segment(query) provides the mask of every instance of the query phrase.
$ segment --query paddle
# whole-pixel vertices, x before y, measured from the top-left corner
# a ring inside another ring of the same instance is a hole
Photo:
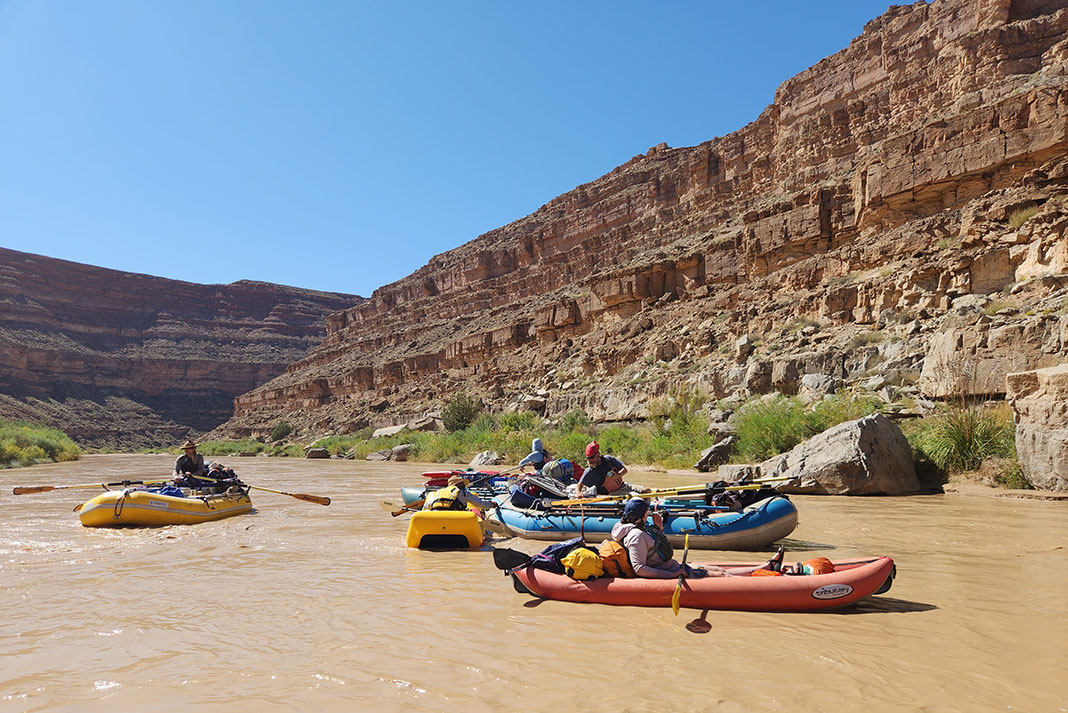
[[[110,486],[122,486],[155,484],[169,482],[169,478],[162,480],[152,480],[148,481],[138,480],[128,480],[105,483],[58,486],[20,486],[13,489],[13,495],[29,494],[61,490],[72,489],[102,488],[106,489]]]
[[[672,596],[671,605],[675,616],[678,616],[680,608],[680,601],[682,588],[682,584],[686,571],[686,561],[688,554],[688,542],[689,534],[686,534],[684,542],[684,552],[682,560],[682,569],[678,578],[676,587]]]
[[[624,495],[609,495],[579,499],[554,501],[553,505],[557,507],[576,505],[587,505],[593,503],[625,501],[633,497],[644,498],[654,498],[673,495],[702,494],[711,489],[708,484],[694,486],[685,486],[677,488],[654,490],[649,493],[631,493]],[[766,486],[758,483],[756,484],[736,485],[728,486],[723,490],[758,490]]]
[[[402,506],[398,510],[396,504],[386,501],[382,502],[381,505],[383,509],[390,513],[392,517],[396,517],[407,512],[420,511],[425,503],[425,498]]]
[[[269,492],[277,494],[289,496],[297,499],[326,506],[330,505],[331,501],[330,497],[312,495],[299,493],[292,493],[248,484],[241,482],[242,485],[251,489]],[[192,477],[217,482],[223,482],[223,480],[203,475],[190,476]]]

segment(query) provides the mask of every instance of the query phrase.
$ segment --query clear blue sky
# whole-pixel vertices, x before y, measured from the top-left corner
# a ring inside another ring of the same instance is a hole
[[[735,131],[757,117],[781,82],[849,44],[866,22],[888,9],[888,0],[637,2],[627,0],[398,2],[307,0],[0,0],[0,246],[94,265],[210,284],[252,279],[364,295],[413,271],[433,256],[534,211],[559,194],[598,177],[659,142],[686,147]]]

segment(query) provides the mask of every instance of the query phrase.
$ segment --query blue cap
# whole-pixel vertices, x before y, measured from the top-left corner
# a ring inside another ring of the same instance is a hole
[[[644,519],[649,508],[649,504],[647,500],[640,498],[632,498],[626,504],[624,508],[621,520],[624,522],[637,523]]]

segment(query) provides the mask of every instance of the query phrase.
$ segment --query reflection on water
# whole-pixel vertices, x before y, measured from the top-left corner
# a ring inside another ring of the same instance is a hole
[[[254,485],[333,497],[328,508],[269,493],[254,493],[255,513],[196,526],[113,531],[84,529],[71,509],[93,492],[75,490],[11,497],[12,485],[85,483],[168,471],[169,456],[90,456],[77,463],[1,472],[0,577],[3,642],[0,711],[172,710],[188,703],[213,711],[316,710],[613,711],[1065,711],[1068,698],[1068,576],[1066,504],[954,496],[889,499],[796,497],[802,523],[787,541],[788,559],[889,554],[898,564],[893,590],[840,613],[768,614],[637,608],[541,602],[515,592],[486,551],[426,552],[404,548],[405,516],[392,518],[378,507],[431,466],[312,460],[234,459],[233,466]],[[695,482],[700,478],[642,474],[634,479],[656,486]],[[543,544],[507,539],[507,546],[534,552]]]

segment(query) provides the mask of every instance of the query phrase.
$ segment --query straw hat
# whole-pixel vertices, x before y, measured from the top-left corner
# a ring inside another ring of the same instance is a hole
[[[188,449],[197,449],[198,444],[191,440],[187,440],[181,447],[183,450]]]
[[[448,478],[447,485],[452,486],[458,486],[463,487],[468,485],[468,481],[462,476],[458,475],[453,475]]]

